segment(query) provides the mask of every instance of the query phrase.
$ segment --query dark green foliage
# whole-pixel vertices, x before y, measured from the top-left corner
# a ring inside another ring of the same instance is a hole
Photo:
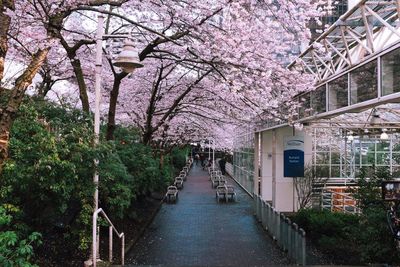
[[[132,187],[135,187],[135,191],[137,191],[139,195],[143,195],[163,187],[161,173],[159,166],[160,165],[159,160],[154,158],[151,148],[138,142],[139,136],[136,132],[126,128],[118,128],[115,133],[115,138],[117,153],[120,158],[122,163],[126,166],[127,170],[132,176],[133,182]]]
[[[56,257],[60,253],[76,255],[80,253],[76,248],[86,251],[91,242],[91,230],[93,207],[93,176],[95,169],[94,159],[99,159],[98,171],[100,176],[99,191],[99,207],[103,208],[112,219],[125,219],[136,197],[164,188],[174,174],[169,156],[165,157],[164,168],[160,171],[160,161],[151,148],[138,142],[139,134],[135,129],[118,127],[115,141],[101,141],[99,145],[93,147],[93,127],[91,119],[76,109],[66,110],[49,102],[27,99],[21,107],[12,128],[10,146],[10,158],[6,163],[0,178],[0,204],[20,208],[18,219],[24,229],[14,228],[20,242],[30,232],[37,231],[43,234],[44,246],[43,251]],[[177,155],[177,163],[182,165],[182,159]],[[0,228],[0,235],[4,234],[4,228]]]
[[[359,217],[356,215],[340,213],[335,213],[325,210],[320,211],[311,209],[303,209],[298,212],[294,218],[295,221],[306,231],[307,235],[318,248],[323,252],[333,257],[336,263],[341,264],[358,264],[359,254],[357,250],[357,241],[353,235],[354,232],[357,228],[359,221]]]
[[[20,212],[17,208],[11,205],[4,205],[0,207],[0,266],[6,267],[21,266],[31,267],[36,266],[30,263],[31,259],[34,254],[33,247],[41,243],[41,235],[36,232],[29,234],[25,231],[26,227],[13,217],[17,216]]]
[[[358,182],[358,189],[353,192],[353,194],[359,205],[362,210],[360,217],[359,233],[358,234],[360,244],[361,258],[362,262],[368,263],[372,262],[396,264],[400,262],[399,254],[396,248],[396,243],[391,235],[387,224],[386,217],[387,203],[384,203],[381,199],[381,185],[382,181],[391,179],[388,168],[383,167],[379,168],[372,167],[370,168],[366,168],[361,170]]]
[[[321,211],[308,209],[299,211],[293,219],[303,228],[305,229],[309,238],[326,254],[332,257],[332,261],[338,264],[358,264],[377,263],[400,264],[400,259],[399,254],[396,248],[396,242],[391,235],[386,220],[386,204],[382,202],[380,187],[383,180],[391,179],[387,169],[371,168],[361,170],[358,182],[358,187],[351,190],[361,209],[362,213],[358,215],[339,213],[334,213],[325,210]]]
[[[186,156],[187,156],[189,152],[189,148],[182,149],[176,148],[174,148],[171,153],[172,159],[172,165],[177,169],[175,170],[180,171],[186,164]]]

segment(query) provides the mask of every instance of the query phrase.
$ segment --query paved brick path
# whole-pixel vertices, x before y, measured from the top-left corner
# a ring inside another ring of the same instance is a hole
[[[252,199],[231,180],[229,184],[235,185],[238,196],[236,203],[217,203],[215,197],[215,189],[212,189],[207,173],[194,165],[183,188],[179,193],[178,204],[163,204],[155,219],[146,232],[127,256],[126,261],[130,266],[137,265],[199,266],[252,266],[285,265],[289,263],[287,259],[277,248],[255,220],[252,210]]]

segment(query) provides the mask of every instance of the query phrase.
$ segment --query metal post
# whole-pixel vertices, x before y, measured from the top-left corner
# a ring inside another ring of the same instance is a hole
[[[301,236],[301,262],[300,262],[304,267],[306,264],[306,235],[305,231],[301,228],[300,227],[299,232]]]
[[[285,221],[285,217],[283,213],[280,213],[280,224],[281,222],[280,229],[280,236],[279,243],[282,249],[285,251],[286,248],[285,243],[285,229],[286,225]]]
[[[124,266],[125,258],[125,236],[126,235],[122,234],[122,238],[121,243],[122,241],[121,257],[121,265]]]
[[[99,142],[100,124],[100,112],[101,90],[101,82],[102,60],[102,39],[103,35],[104,15],[99,13],[98,17],[98,21],[96,39],[96,55],[95,78],[95,107],[94,130],[94,143],[95,147]],[[97,168],[99,161],[95,158],[95,172],[93,178],[93,182],[95,187],[94,198],[94,214],[97,212],[98,208],[98,202],[99,190],[98,192],[99,177]],[[93,214],[93,233],[97,234],[93,238],[93,252],[93,266],[96,267],[96,254],[100,259],[99,252],[95,250],[97,250],[96,240],[98,239],[98,234],[96,230],[97,218],[97,213],[95,218]]]
[[[267,228],[270,233],[271,231],[271,211],[272,209],[271,204],[270,206],[268,202],[267,211],[268,211],[267,214]]]
[[[280,228],[281,226],[280,215],[278,211],[275,211],[275,222],[276,220],[275,229],[275,235],[278,242],[279,242],[280,238]]]
[[[266,223],[267,213],[266,211],[267,207],[265,201],[262,201],[261,217],[261,222],[264,229],[266,229]]]
[[[291,244],[292,242],[292,238],[291,240],[292,235],[292,231],[291,220],[288,218],[286,218],[287,230],[287,244],[288,256],[291,257],[292,244]]]
[[[93,267],[96,267],[97,263],[97,211],[94,211],[92,219],[93,219],[92,238],[92,261]]]
[[[293,230],[294,228],[292,239],[293,237],[293,255],[292,253],[293,259],[294,259],[296,264],[300,263],[299,262],[298,253],[299,246],[298,248],[298,230],[299,228],[297,224],[295,223],[293,223]]]
[[[109,226],[109,262],[112,263],[113,259],[113,230],[112,226]]]

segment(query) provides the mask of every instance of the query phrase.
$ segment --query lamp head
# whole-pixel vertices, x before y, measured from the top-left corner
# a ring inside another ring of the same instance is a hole
[[[349,141],[353,141],[354,139],[353,133],[354,132],[350,131],[349,130],[347,138]]]
[[[380,138],[381,140],[385,140],[389,139],[389,137],[387,133],[386,134],[387,129],[382,129],[382,134],[381,132]]]
[[[137,50],[135,48],[133,41],[128,38],[125,41],[123,48],[121,52],[118,56],[114,64],[113,65],[117,67],[120,67],[124,72],[129,73],[133,72],[136,68],[140,68],[144,66],[145,65],[141,64],[139,59]]]

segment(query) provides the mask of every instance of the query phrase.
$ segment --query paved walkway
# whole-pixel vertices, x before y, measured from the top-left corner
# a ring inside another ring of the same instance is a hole
[[[188,178],[179,194],[178,204],[163,204],[159,212],[147,231],[127,256],[126,261],[129,266],[140,265],[194,266],[252,266],[285,265],[289,263],[287,259],[273,243],[271,239],[255,220],[252,209],[252,200],[232,179],[228,183],[235,185],[238,195],[236,203],[217,203],[215,196],[215,189],[211,189],[211,183],[208,179],[208,173],[195,166],[190,172]]]

